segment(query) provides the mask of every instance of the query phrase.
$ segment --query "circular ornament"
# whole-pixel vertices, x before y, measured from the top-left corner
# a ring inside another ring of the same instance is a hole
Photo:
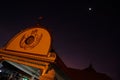
[[[27,33],[23,35],[23,36],[20,41],[20,47],[26,49],[31,49],[38,45],[40,41],[42,38],[42,33],[41,35],[37,34],[37,30],[33,30],[30,34],[27,34]]]

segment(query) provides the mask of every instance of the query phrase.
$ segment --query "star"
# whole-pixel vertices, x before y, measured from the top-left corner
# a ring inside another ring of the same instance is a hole
[[[88,8],[90,12],[92,9],[91,7]]]

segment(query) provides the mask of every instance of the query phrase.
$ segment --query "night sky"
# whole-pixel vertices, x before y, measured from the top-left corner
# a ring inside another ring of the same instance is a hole
[[[52,1],[46,2],[40,2],[42,1],[36,2],[6,2],[0,2],[0,47],[4,46],[7,42],[12,37],[17,33],[22,30],[36,24],[38,22],[38,18],[43,15],[43,20],[41,20],[41,24],[43,25],[51,32],[53,40],[52,42],[52,46],[67,66],[70,67],[79,69],[83,69],[87,68],[90,64],[92,64],[94,69],[98,72],[105,73],[109,76],[113,78],[115,80],[119,80],[117,76],[120,76],[120,68],[119,60],[120,62],[119,45],[119,38],[120,30],[119,26],[120,26],[119,20],[119,16],[117,12],[117,10],[110,1],[94,0],[88,1],[82,0],[78,2],[73,1],[65,2],[61,1],[57,1],[51,2]]]

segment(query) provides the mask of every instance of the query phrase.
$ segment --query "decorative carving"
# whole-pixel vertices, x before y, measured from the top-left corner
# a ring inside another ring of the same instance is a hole
[[[42,38],[43,34],[39,34],[41,35],[37,34],[38,30],[36,30],[38,29],[34,30],[30,33],[32,34],[24,34],[20,41],[20,47],[26,49],[31,49],[35,47],[36,45],[37,47],[37,45],[40,41]]]

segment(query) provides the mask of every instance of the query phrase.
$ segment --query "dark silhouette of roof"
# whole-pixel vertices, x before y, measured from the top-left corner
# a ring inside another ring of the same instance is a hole
[[[82,70],[78,69],[70,68],[67,67],[58,55],[57,54],[56,62],[55,60],[55,65],[59,68],[72,80],[112,80],[111,77],[110,78],[107,74],[98,72],[93,68],[92,64],[91,64],[86,68]],[[50,50],[53,51],[54,53],[54,50]]]
[[[112,80],[109,76],[103,73],[96,72],[94,68],[93,68],[91,64],[90,64],[88,68],[82,70],[69,68],[68,69],[69,74],[68,74],[71,78],[73,80]]]

